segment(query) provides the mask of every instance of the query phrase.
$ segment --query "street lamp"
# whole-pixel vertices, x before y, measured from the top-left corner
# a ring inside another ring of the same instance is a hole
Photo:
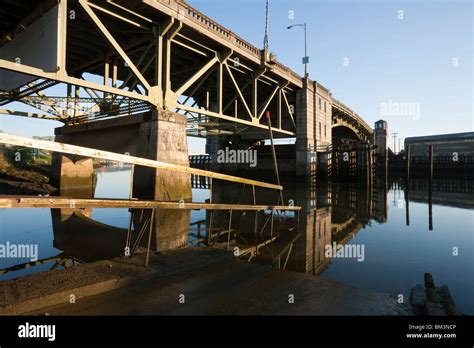
[[[309,76],[308,69],[309,57],[307,54],[307,26],[306,22],[302,24],[298,24],[292,25],[287,27],[287,29],[291,29],[294,27],[302,27],[304,30],[304,38],[305,52],[305,56],[304,56],[302,61],[305,66],[305,77],[307,77]]]

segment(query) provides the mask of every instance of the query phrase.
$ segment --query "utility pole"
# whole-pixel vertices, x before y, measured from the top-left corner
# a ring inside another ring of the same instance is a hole
[[[396,140],[398,133],[392,133],[394,143],[394,147],[393,151],[395,155],[396,153]]]

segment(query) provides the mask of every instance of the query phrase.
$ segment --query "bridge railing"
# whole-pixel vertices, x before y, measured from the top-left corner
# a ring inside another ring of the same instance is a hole
[[[256,58],[260,58],[260,50],[235,34],[231,31],[216,22],[201,12],[184,2],[165,0],[158,0],[156,1],[175,10],[178,14],[178,16],[183,16],[197,24],[207,29],[254,55]]]
[[[275,61],[274,64],[279,70],[286,73],[287,74],[291,75],[293,78],[301,80],[302,78],[301,76],[289,68],[282,64],[277,61]]]
[[[195,168],[207,170],[209,170],[211,161],[211,156],[207,154],[200,154],[198,155],[189,155],[188,158],[189,156],[190,167]]]
[[[332,104],[343,111],[344,112],[348,114],[352,117],[359,123],[368,131],[372,132],[373,131],[371,127],[365,122],[365,120],[352,110],[343,103],[340,101],[334,98],[332,98]]]
[[[200,26],[214,33],[253,56],[261,62],[262,54],[261,50],[223,26],[219,24],[201,12],[184,2],[172,0],[158,0],[156,1],[172,9],[178,13],[178,17],[183,16]],[[303,78],[292,70],[284,65],[276,61],[273,62],[273,67],[280,71],[281,73],[289,75],[295,79],[300,80]]]

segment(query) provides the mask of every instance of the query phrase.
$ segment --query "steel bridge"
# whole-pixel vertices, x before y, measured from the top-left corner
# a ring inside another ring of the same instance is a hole
[[[299,95],[313,83],[277,61],[273,55],[254,46],[183,1],[175,0],[34,0],[27,2],[5,0],[0,3],[0,108],[0,114],[6,114],[60,121],[68,125],[90,122],[112,117],[129,116],[157,108],[185,114],[188,120],[187,135],[206,137],[238,135],[248,139],[264,139],[268,137],[268,125],[264,112],[270,112],[274,137],[300,137],[298,126],[310,127],[304,119],[310,117],[310,106],[302,103]],[[361,139],[370,139],[373,130],[361,118],[349,108],[333,98],[327,89],[319,83],[314,90],[314,105],[323,98],[330,121],[319,125],[319,132],[322,138],[322,127],[345,126],[351,130]],[[17,111],[14,106],[6,107],[14,101],[37,108],[38,112]],[[316,130],[312,137],[319,141]],[[318,143],[330,142],[328,138]]]

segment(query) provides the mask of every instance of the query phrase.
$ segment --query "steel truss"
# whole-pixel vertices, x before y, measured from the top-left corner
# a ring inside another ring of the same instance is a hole
[[[268,126],[263,113],[273,107],[273,130],[277,136],[294,136],[296,132],[296,118],[294,114],[295,90],[301,86],[295,85],[295,75],[289,73],[287,78],[280,72],[284,67],[264,59],[258,64],[239,49],[234,49],[212,40],[200,41],[195,31],[191,30],[188,25],[196,12],[173,13],[165,9],[145,12],[132,6],[128,6],[119,0],[58,0],[60,16],[58,30],[58,68],[54,71],[46,71],[36,67],[0,59],[0,69],[33,76],[33,81],[12,91],[0,93],[0,106],[16,101],[30,105],[43,113],[25,113],[8,110],[8,114],[61,121],[67,124],[88,122],[107,117],[113,117],[145,111],[152,108],[160,108],[187,114],[189,120],[207,132],[214,127],[234,132],[245,131],[249,129],[266,130]],[[67,90],[60,104],[57,97],[48,96],[49,88],[57,84],[65,84]],[[86,55],[84,51],[95,45],[102,45],[102,53],[97,56]],[[90,79],[89,74],[100,75],[102,83]],[[122,32],[135,32],[135,40],[127,40],[128,36]],[[90,33],[90,43],[88,37],[78,37],[77,33]],[[71,11],[75,11],[75,23],[69,18]],[[248,47],[243,40],[237,40],[240,46]],[[0,42],[7,44],[8,40],[0,37]],[[164,7],[164,3],[159,2],[158,7]],[[93,34],[89,24],[94,25]],[[103,37],[101,43],[96,37]]]

